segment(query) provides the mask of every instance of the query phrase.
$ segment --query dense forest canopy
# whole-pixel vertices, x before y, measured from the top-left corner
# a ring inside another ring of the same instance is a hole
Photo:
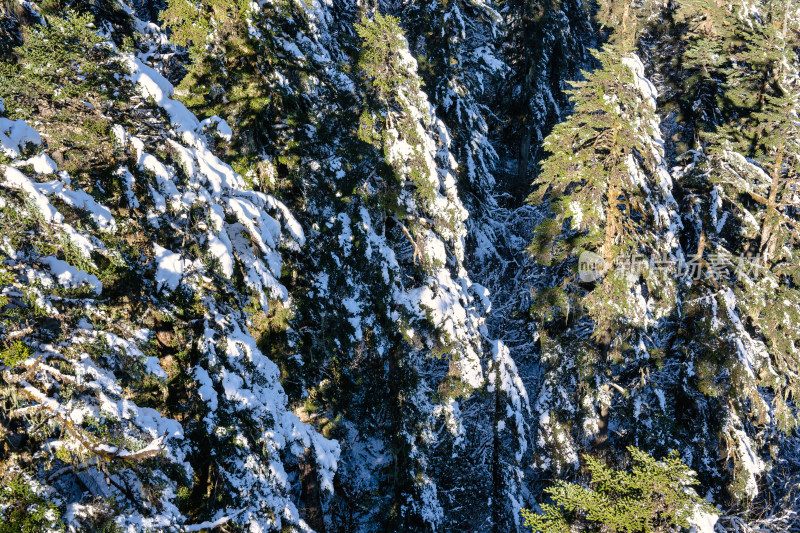
[[[786,532],[800,529],[800,5],[796,0],[408,0],[403,2],[327,0],[0,0],[0,532],[623,532]]]

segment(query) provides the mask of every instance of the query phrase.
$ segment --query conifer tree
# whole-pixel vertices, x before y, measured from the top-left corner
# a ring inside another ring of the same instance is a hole
[[[508,349],[501,341],[495,341],[493,348],[493,362],[488,378],[490,383],[489,392],[494,394],[492,469],[492,512],[491,524],[493,532],[521,530],[519,510],[523,500],[524,468],[523,460],[527,457],[529,425],[527,421],[531,415],[531,408],[527,392]]]
[[[584,73],[585,81],[574,82],[570,94],[574,107],[573,115],[555,127],[543,145],[551,154],[543,163],[531,201],[547,202],[553,215],[537,227],[529,251],[548,267],[548,277],[536,290],[534,312],[540,324],[541,359],[548,369],[536,408],[546,417],[539,431],[539,445],[550,450],[542,465],[557,470],[577,460],[569,439],[594,435],[597,447],[607,445],[610,410],[617,393],[629,401],[635,393],[630,388],[659,351],[645,332],[672,312],[676,288],[668,271],[654,267],[652,260],[671,258],[677,244],[671,226],[676,206],[659,152],[649,139],[658,134],[653,118],[655,91],[643,76],[641,64],[622,44],[611,44],[595,54],[602,68]],[[579,259],[591,258],[596,270],[589,279],[580,271]]]
[[[536,170],[532,160],[550,128],[564,115],[568,106],[564,91],[566,87],[565,81],[578,75],[580,66],[591,58],[587,50],[593,44],[585,5],[579,2],[550,0],[535,2],[522,0],[509,2],[507,21],[509,46],[505,50],[510,83],[505,84],[501,101],[509,106],[509,119],[506,134],[517,141],[508,155],[518,160],[516,177],[503,187],[515,194],[524,194]]]
[[[463,259],[463,220],[466,214],[450,186],[439,177],[444,172],[444,180],[452,180],[452,162],[434,160],[431,148],[431,129],[442,131],[443,125],[430,111],[416,71],[416,63],[409,53],[407,44],[397,19],[376,12],[371,20],[366,19],[355,27],[363,43],[359,65],[372,90],[366,100],[367,107],[360,116],[359,137],[382,152],[390,173],[383,175],[389,194],[384,196],[386,216],[382,223],[387,224],[412,245],[412,264],[419,263],[425,276],[420,279],[424,291],[433,274],[441,280],[450,259],[437,252],[437,247],[445,245],[456,261]],[[399,448],[395,454],[394,495],[392,505],[393,524],[404,530],[424,530],[435,527],[443,517],[436,493],[436,481],[425,471],[429,468],[428,447],[423,436],[432,420],[425,404],[404,402],[403,396],[410,394],[419,398],[426,385],[418,375],[428,365],[421,361],[413,362],[399,351],[391,350],[389,365],[399,372],[392,379],[405,387],[396,389],[395,426],[390,446]],[[414,339],[406,339],[413,353],[426,346],[449,356],[454,347],[460,345],[474,354],[478,346],[467,347],[461,343],[476,342],[452,330],[453,335],[425,331],[429,326],[420,325],[424,341],[422,346],[414,348]],[[462,387],[460,376],[455,376],[451,386],[457,390]],[[411,263],[399,266],[410,273]],[[442,184],[447,192],[441,195]],[[439,152],[446,158],[453,156]]]
[[[233,130],[232,141],[227,148],[227,156],[238,170],[253,172],[259,181],[269,182],[277,164],[264,160],[284,157],[297,158],[297,138],[308,141],[307,131],[299,125],[314,121],[308,100],[298,97],[301,92],[293,90],[288,78],[303,85],[310,71],[321,62],[325,55],[305,54],[292,42],[298,34],[309,33],[313,38],[306,43],[312,51],[321,49],[316,35],[309,30],[305,9],[291,2],[280,2],[264,5],[242,0],[231,2],[216,0],[189,1],[185,0],[168,0],[166,7],[160,14],[160,20],[171,30],[174,43],[186,48],[188,55],[185,75],[178,86],[185,104],[202,118],[223,117]]]
[[[703,273],[692,280],[684,280],[680,321],[674,348],[694,369],[685,373],[684,400],[717,439],[694,438],[697,453],[706,457],[726,456],[722,470],[710,466],[707,460],[696,465],[711,485],[734,499],[753,499],[758,493],[756,478],[764,472],[760,448],[770,441],[774,445],[782,440],[776,428],[790,432],[797,422],[794,401],[797,390],[795,376],[797,335],[788,325],[798,310],[794,276],[797,250],[793,183],[799,167],[795,155],[799,132],[792,116],[798,104],[794,83],[786,68],[796,69],[792,40],[791,2],[760,2],[758,19],[748,12],[718,13],[732,33],[724,44],[732,60],[717,63],[709,80],[726,96],[706,105],[718,117],[711,123],[698,123],[700,136],[705,139],[704,148],[682,172],[681,182],[688,205],[684,208],[687,232],[686,249]],[[691,416],[682,424],[692,424]]]
[[[96,0],[0,2],[0,486],[0,530],[161,530],[373,531],[525,531],[524,519],[536,530],[670,530],[688,526],[687,513],[701,503],[688,487],[696,470],[703,494],[720,507],[722,528],[788,530],[796,526],[800,320],[800,260],[798,7],[795,0],[698,1],[465,0],[358,3],[315,0]],[[534,180],[531,204],[519,206]],[[520,513],[538,503],[545,514]]]
[[[432,104],[437,107],[437,115],[447,125],[451,138],[451,150],[458,163],[457,174],[459,195],[469,212],[467,250],[471,255],[471,262],[482,264],[495,256],[489,244],[494,240],[491,222],[483,217],[498,206],[495,199],[496,181],[494,173],[499,156],[490,136],[490,123],[495,120],[489,110],[496,97],[492,90],[496,83],[509,74],[499,44],[503,35],[502,18],[493,2],[472,2],[461,0],[442,6],[436,2],[424,1],[410,3],[398,13],[409,41],[410,50],[418,60],[420,77],[424,83],[425,90]]]
[[[327,477],[311,476],[330,492],[338,449],[288,411],[277,368],[258,348],[249,330],[253,308],[265,312],[269,298],[287,301],[287,291],[277,280],[282,264],[279,248],[291,238],[295,250],[305,238],[287,208],[273,197],[248,190],[244,179],[211,152],[197,117],[173,99],[172,85],[130,52],[118,53],[83,17],[50,17],[50,26],[34,28],[20,54],[19,70],[41,78],[38,105],[59,102],[73,121],[66,133],[61,118],[41,111],[40,134],[22,121],[0,118],[0,146],[22,170],[3,164],[2,195],[3,259],[14,258],[45,282],[37,297],[46,312],[31,307],[21,315],[0,298],[2,337],[18,338],[12,350],[2,349],[3,428],[31,429],[30,449],[47,460],[20,478],[39,498],[18,491],[21,501],[57,517],[38,500],[44,497],[77,512],[61,512],[70,529],[154,531],[181,528],[197,519],[254,529],[307,529],[288,492],[287,471],[294,473],[304,451]],[[35,416],[9,425],[4,400],[16,389],[25,401],[25,412]],[[93,124],[98,138],[89,159],[81,134]],[[30,283],[7,277],[4,263],[1,285],[16,295],[14,284],[27,290]],[[27,315],[38,320],[49,315],[49,327],[23,327]],[[69,82],[93,89],[87,94],[70,93]],[[95,92],[93,84],[113,80],[114,89]],[[32,150],[39,152],[31,163],[18,158]],[[209,497],[215,485],[219,497]],[[58,344],[45,349],[44,341]]]
[[[476,278],[482,271],[492,276],[500,254],[492,248],[500,225],[491,218],[497,209],[494,174],[497,155],[488,137],[490,116],[487,105],[495,100],[490,88],[509,72],[500,59],[501,17],[490,2],[453,2],[444,7],[430,2],[416,2],[406,6],[387,6],[397,14],[408,38],[410,51],[416,55],[419,75],[439,118],[446,124],[451,136],[451,151],[459,164],[454,173],[457,180],[459,196],[469,212],[465,265]],[[493,358],[483,358],[488,373],[485,391],[479,391],[450,403],[460,412],[459,423],[465,436],[443,439],[433,460],[433,468],[439,471],[438,481],[447,522],[454,529],[470,528],[479,516],[492,531],[516,531],[521,527],[518,510],[525,488],[523,483],[525,459],[530,452],[527,441],[527,418],[530,414],[525,391],[508,348],[501,343],[484,343],[483,354],[493,353]],[[478,502],[492,502],[467,509],[456,504],[461,495],[472,494]],[[452,464],[469,464],[464,470],[448,468]],[[485,442],[491,438],[491,454],[485,452]]]
[[[616,471],[590,456],[585,457],[587,468],[591,476],[590,487],[562,481],[558,481],[546,490],[553,503],[542,504],[543,514],[534,513],[526,509],[522,511],[526,524],[535,533],[567,533],[577,527],[585,531],[609,531],[631,533],[642,531],[672,531],[674,527],[688,528],[693,517],[700,513],[714,513],[715,509],[701,500],[692,487],[698,484],[694,472],[681,461],[677,452],[673,449],[667,457],[659,461],[640,449],[630,446],[626,449],[632,458],[630,471]]]
[[[10,109],[31,110],[38,101],[51,98],[57,102],[80,96],[86,99],[95,99],[110,95],[111,89],[116,82],[113,75],[120,68],[120,60],[115,57],[103,37],[99,36],[89,26],[93,25],[92,15],[71,12],[64,17],[54,17],[51,26],[37,25],[27,30],[25,43],[15,50],[19,59],[17,64],[5,63],[0,64],[0,94]]]
[[[425,81],[426,91],[432,102],[440,108],[438,114],[447,125],[451,133],[454,150],[459,163],[459,177],[464,186],[462,197],[469,200],[478,191],[491,190],[495,184],[492,173],[497,157],[488,137],[486,100],[491,97],[487,92],[495,77],[505,71],[505,66],[500,59],[496,44],[501,33],[501,17],[491,2],[454,2],[442,9],[432,2],[412,2],[403,12],[402,22],[409,40],[411,52],[416,54],[421,78]]]
[[[728,2],[711,1],[683,0],[677,6],[674,16],[682,32],[680,43],[683,52],[676,59],[675,70],[683,78],[679,81],[681,88],[681,99],[686,121],[693,132],[692,147],[701,140],[700,135],[707,132],[722,120],[721,114],[726,107],[723,101],[723,90],[725,82],[724,67],[730,60],[730,54],[737,36],[737,24],[733,8]]]

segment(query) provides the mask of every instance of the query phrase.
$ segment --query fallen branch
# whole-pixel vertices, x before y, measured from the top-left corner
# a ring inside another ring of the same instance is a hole
[[[409,231],[401,221],[394,216],[389,217],[396,222],[400,228],[403,233],[414,248],[413,260],[416,265],[417,259],[422,257],[422,251],[414,240],[412,236]]]

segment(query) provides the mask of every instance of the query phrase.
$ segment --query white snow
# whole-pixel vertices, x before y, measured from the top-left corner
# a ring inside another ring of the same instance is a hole
[[[33,200],[39,212],[47,222],[59,223],[63,221],[63,217],[50,203],[46,196],[38,191],[33,182],[12,166],[7,166],[5,172],[5,180],[3,184],[9,187],[26,192]]]
[[[531,407],[526,388],[519,375],[514,361],[507,346],[502,341],[496,340],[492,342],[492,350],[495,367],[488,379],[492,386],[498,386],[505,394],[511,407],[507,411],[507,416],[512,418],[516,426],[518,442],[516,456],[516,460],[520,462],[528,447],[526,435],[528,435],[526,417],[532,414]]]
[[[476,49],[475,53],[486,65],[491,70],[498,72],[504,72],[507,68],[505,64],[495,56],[488,46],[483,46]]]
[[[736,307],[736,298],[732,288],[729,287],[721,292],[727,315],[736,332],[733,338],[736,344],[739,358],[748,374],[751,378],[755,378],[755,373],[761,365],[761,361],[769,361],[769,355],[763,342],[752,338],[746,329],[740,318],[739,313]]]
[[[571,225],[572,229],[579,229],[583,221],[583,210],[580,204],[576,201],[572,201],[569,205],[567,210],[568,216],[572,217],[571,218]]]
[[[31,127],[23,119],[11,120],[0,116],[0,150],[7,156],[16,159],[28,144],[41,145],[41,137],[38,132]]]
[[[33,186],[41,193],[49,196],[54,195],[71,207],[87,211],[89,215],[101,231],[114,233],[117,228],[116,221],[111,213],[110,209],[98,203],[92,196],[81,190],[72,190],[67,188],[63,182],[54,180],[49,182],[41,183],[35,183]]]
[[[135,183],[135,178],[128,168],[123,166],[116,170],[114,174],[118,176],[122,179],[125,186],[125,193],[126,199],[130,208],[134,209],[138,208],[140,204],[133,190],[133,187]]]
[[[737,445],[737,457],[747,477],[745,488],[745,492],[752,501],[758,494],[758,489],[757,478],[764,472],[766,467],[763,461],[753,449],[752,444],[750,439],[743,430],[737,428],[733,430]]]
[[[174,291],[180,283],[184,273],[184,262],[179,254],[162,247],[154,242],[154,248],[155,258],[157,265],[157,270],[155,275],[155,279],[157,283],[157,291],[165,287],[170,291]]]
[[[200,142],[197,132],[200,128],[200,122],[191,111],[186,108],[184,104],[172,99],[174,89],[167,79],[132,54],[128,54],[124,57],[131,73],[128,78],[141,89],[143,94],[152,98],[156,104],[167,112],[176,131],[186,142],[192,145]]]
[[[715,533],[715,526],[719,518],[719,515],[706,512],[698,507],[692,516],[689,520],[690,526],[690,533]]]
[[[105,246],[99,240],[92,236],[88,236],[78,232],[70,224],[62,223],[60,228],[68,238],[76,247],[86,259],[91,259],[91,252],[97,250],[104,250]]]
[[[87,284],[92,286],[97,297],[102,293],[103,285],[96,276],[87,273],[72,266],[67,263],[52,256],[42,257],[41,262],[48,266],[60,285],[71,288],[77,288],[82,285]]]
[[[362,319],[360,315],[361,310],[361,306],[357,298],[346,298],[341,302],[350,315],[347,319],[354,329],[354,336],[356,341],[361,341],[363,337],[363,333],[361,325]]]
[[[26,192],[33,200],[39,212],[47,222],[59,224],[63,221],[63,217],[48,200],[47,195],[54,195],[71,207],[88,211],[89,215],[102,231],[112,232],[116,230],[116,223],[109,209],[99,204],[89,195],[82,191],[70,190],[60,181],[55,181],[40,183],[32,181],[13,166],[7,166],[5,172],[5,180],[3,185]],[[76,232],[70,226],[68,233]],[[89,245],[94,249],[97,245]],[[69,226],[64,224],[65,229]]]
[[[196,524],[190,525],[185,525],[181,528],[184,532],[188,533],[208,530],[212,530],[221,526],[225,524],[231,520],[231,517],[225,516],[212,521],[207,521]]]
[[[54,174],[57,170],[57,164],[51,159],[49,155],[45,153],[42,153],[25,161],[16,165],[21,166],[32,165],[34,171],[38,174]]]
[[[437,266],[444,266],[447,261],[447,252],[445,243],[438,237],[434,231],[428,230],[425,235],[424,250],[427,259]]]
[[[218,404],[218,396],[214,388],[210,377],[207,371],[200,367],[196,367],[194,371],[194,376],[199,385],[198,392],[201,398],[205,403],[209,410],[213,413],[217,410]]]
[[[212,116],[200,122],[200,129],[204,130],[208,128],[214,127],[218,136],[227,142],[231,141],[233,134],[232,130],[225,120],[216,115]]]
[[[656,101],[658,94],[656,89],[650,80],[645,77],[644,66],[637,54],[631,54],[621,59],[622,64],[628,66],[632,72],[634,77],[634,83],[637,88],[653,110],[656,110]]]

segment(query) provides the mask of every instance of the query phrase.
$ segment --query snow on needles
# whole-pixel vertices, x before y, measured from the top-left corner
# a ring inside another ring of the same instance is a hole
[[[187,523],[175,504],[178,489],[192,481],[183,424],[135,402],[122,376],[142,376],[164,385],[171,367],[148,353],[148,345],[163,338],[110,317],[102,281],[108,274],[94,264],[96,252],[156,288],[141,320],[152,320],[151,311],[168,320],[176,311],[173,295],[193,294],[205,315],[196,361],[189,376],[197,385],[197,400],[208,436],[232,451],[215,459],[229,502],[206,522],[217,525],[232,520],[253,531],[280,530],[283,526],[309,530],[293,501],[285,459],[312,455],[322,490],[331,491],[341,448],[288,410],[278,366],[262,353],[247,328],[251,316],[243,310],[250,302],[267,311],[271,300],[288,300],[288,291],[279,281],[283,265],[281,248],[299,249],[306,242],[303,229],[287,207],[272,196],[251,190],[245,179],[213,153],[209,133],[226,142],[233,131],[219,116],[201,121],[181,103],[172,99],[173,85],[135,55],[125,55],[130,81],[152,102],[169,116],[172,128],[161,135],[134,134],[118,123],[112,127],[117,149],[128,152],[135,164],[110,170],[121,186],[118,204],[102,205],[103,189],[84,190],[43,151],[24,160],[22,153],[42,144],[42,135],[21,120],[0,119],[0,151],[13,160],[0,171],[0,187],[24,199],[24,215],[39,220],[42,230],[74,255],[40,255],[29,247],[18,253],[3,241],[3,254],[11,254],[33,285],[30,296],[53,317],[60,316],[58,305],[77,305],[85,316],[76,324],[58,322],[70,332],[58,345],[31,344],[30,371],[16,386],[33,407],[46,410],[68,430],[53,446],[102,457],[109,461],[159,458],[145,469],[123,468],[110,473],[110,484],[95,467],[86,467],[84,485],[90,493],[117,500],[115,523],[125,531],[172,530]],[[103,244],[132,231],[142,231],[150,246],[123,257]],[[64,516],[79,531],[92,514],[91,505],[71,505]],[[121,441],[86,436],[90,424],[101,425]],[[77,387],[72,400],[61,400],[59,381]],[[145,490],[152,492],[146,505],[129,497]],[[201,213],[197,227],[186,226],[188,212]],[[208,290],[211,276],[226,289],[218,292]],[[229,433],[232,428],[254,424],[253,431]],[[126,206],[125,217],[115,218],[121,205]],[[80,232],[69,223],[78,215]],[[244,288],[232,279],[240,271]],[[82,290],[78,293],[52,292],[56,289]],[[52,181],[38,181],[53,174]]]
[[[202,296],[207,312],[201,349],[206,357],[191,372],[199,386],[198,393],[208,409],[203,421],[211,434],[226,440],[229,430],[220,417],[229,420],[231,416],[260,421],[261,430],[252,438],[243,434],[230,435],[237,444],[229,455],[221,459],[219,465],[236,507],[215,515],[209,523],[220,524],[230,519],[249,526],[252,530],[280,529],[286,522],[305,526],[288,494],[287,476],[280,458],[287,453],[297,456],[310,449],[316,463],[322,489],[331,492],[339,454],[338,442],[323,437],[287,409],[278,367],[261,352],[245,326],[247,314],[207,296]],[[270,298],[286,300],[289,292],[278,280],[282,266],[280,247],[298,248],[306,242],[303,230],[285,205],[267,194],[250,190],[244,178],[211,152],[205,133],[211,129],[223,140],[229,140],[232,133],[225,121],[215,116],[200,122],[183,104],[172,99],[175,90],[166,79],[136,57],[129,55],[125,58],[131,71],[130,79],[169,116],[175,134],[164,143],[180,165],[175,167],[146,151],[145,143],[119,126],[114,126],[118,143],[135,151],[140,169],[151,172],[156,182],[149,188],[155,202],[161,197],[169,201],[154,216],[159,225],[171,224],[174,216],[199,206],[204,209],[209,224],[196,237],[223,277],[232,279],[237,264],[251,296],[266,310]],[[199,295],[203,295],[204,265],[186,257],[182,248],[154,244],[157,286],[173,292],[182,284]],[[185,186],[178,178],[185,175]]]

